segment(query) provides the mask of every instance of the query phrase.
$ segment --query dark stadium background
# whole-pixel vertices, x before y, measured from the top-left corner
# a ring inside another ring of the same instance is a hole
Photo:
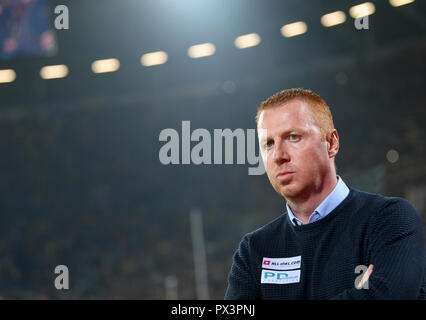
[[[348,12],[350,7],[363,1],[274,0],[258,1],[242,0],[182,1],[91,0],[47,1],[48,13],[45,20],[57,39],[50,53],[40,51],[1,57],[0,69],[15,69],[16,81],[0,84],[0,297],[7,299],[166,299],[166,283],[177,283],[177,298],[197,299],[189,213],[195,208],[201,209],[206,252],[209,298],[223,299],[233,254],[242,236],[280,215],[284,210],[284,200],[274,192],[265,175],[248,176],[248,165],[162,165],[159,160],[160,131],[170,127],[180,132],[182,120],[191,120],[191,129],[255,129],[254,117],[259,103],[279,90],[295,87],[308,88],[321,95],[331,107],[342,144],[337,159],[338,173],[351,186],[368,191],[407,198],[415,205],[426,229],[426,164],[425,160],[426,80],[426,2],[418,0],[406,6],[392,7],[387,0],[373,0],[377,11],[369,16],[369,30],[357,30]],[[67,64],[70,73],[63,79],[44,80],[38,75],[42,65]],[[95,75],[89,67],[95,59],[118,58],[121,68],[116,72]],[[143,67],[140,63],[141,54],[164,49],[169,59],[163,66]],[[188,46],[211,41],[217,47],[214,55],[198,59],[188,58]],[[282,25],[299,20],[306,21],[308,33],[286,39],[279,33]],[[69,8],[69,30],[55,30],[53,9],[62,3]],[[238,36],[253,32],[259,34],[262,40],[258,46],[241,50],[235,47],[233,41]],[[346,23],[326,29],[320,23],[321,15],[338,10],[345,11]],[[69,290],[57,290],[54,285],[56,265],[67,265],[70,273]],[[400,156],[395,163],[387,159],[388,150],[396,150]],[[0,1],[3,8],[12,1]]]

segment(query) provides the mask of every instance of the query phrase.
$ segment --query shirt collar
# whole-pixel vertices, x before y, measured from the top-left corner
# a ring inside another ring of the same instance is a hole
[[[317,221],[323,218],[336,208],[347,196],[349,193],[349,189],[340,176],[337,176],[337,183],[332,191],[319,205],[314,211],[311,215],[309,219],[309,223]],[[289,218],[293,225],[300,225],[304,223],[302,221],[295,217],[287,202],[286,207]]]

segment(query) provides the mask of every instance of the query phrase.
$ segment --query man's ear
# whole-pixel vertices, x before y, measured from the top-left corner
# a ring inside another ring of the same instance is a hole
[[[338,133],[336,129],[331,130],[326,136],[328,151],[329,156],[330,158],[334,158],[337,154],[339,150],[339,138]]]

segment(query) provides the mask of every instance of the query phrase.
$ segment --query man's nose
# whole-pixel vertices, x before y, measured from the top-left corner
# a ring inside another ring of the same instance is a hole
[[[273,158],[274,162],[281,164],[281,163],[288,162],[290,159],[288,152],[282,142],[278,144],[274,145]]]

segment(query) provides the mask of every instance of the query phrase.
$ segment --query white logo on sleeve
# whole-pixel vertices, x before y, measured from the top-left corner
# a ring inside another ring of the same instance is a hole
[[[286,270],[299,269],[301,266],[301,256],[294,256],[296,257],[280,258],[270,258],[264,257],[262,263],[262,268],[276,270]]]
[[[296,283],[300,282],[300,270],[283,271],[269,270],[262,270],[261,279],[261,283],[278,284],[285,284]]]

